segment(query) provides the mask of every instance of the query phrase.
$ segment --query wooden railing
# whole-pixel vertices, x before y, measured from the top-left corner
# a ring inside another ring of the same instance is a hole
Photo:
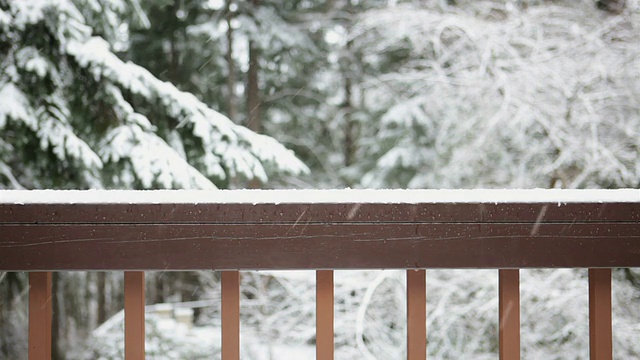
[[[29,359],[51,359],[51,270],[125,270],[125,354],[127,360],[144,359],[144,270],[222,270],[222,359],[240,359],[240,299],[239,270],[276,269],[302,269],[317,270],[316,337],[317,359],[334,359],[334,328],[333,269],[407,269],[407,359],[426,359],[426,268],[499,268],[499,351],[501,359],[520,359],[520,319],[519,268],[589,268],[590,355],[592,359],[612,359],[611,284],[611,267],[640,267],[640,191],[627,189],[610,191],[533,190],[529,191],[357,191],[227,191],[205,192],[166,191],[142,192],[48,192],[0,191],[0,271],[30,271]]]

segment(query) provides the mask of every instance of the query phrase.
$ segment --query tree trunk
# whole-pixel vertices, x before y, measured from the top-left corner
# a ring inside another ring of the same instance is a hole
[[[260,109],[261,102],[259,88],[259,80],[258,76],[259,68],[259,51],[254,40],[249,40],[249,66],[247,84],[247,127],[256,132],[260,133],[262,129]],[[252,0],[253,9],[256,10],[259,5],[259,0]]]
[[[227,33],[227,52],[225,57],[228,67],[227,87],[228,95],[228,118],[234,122],[237,121],[237,111],[238,113],[236,95],[235,91],[236,83],[235,63],[233,57],[233,53],[234,35],[232,26],[233,14],[230,7],[231,7],[232,1],[227,1],[226,11]]]
[[[607,11],[614,14],[618,14],[622,13],[626,5],[626,0],[599,0],[595,2],[597,3],[596,4],[599,9]]]
[[[104,323],[107,317],[106,302],[106,272],[98,272],[97,275],[97,325]]]
[[[62,311],[64,304],[63,299],[61,302],[59,295],[61,283],[60,274],[56,272],[53,272],[52,277],[52,327],[51,331],[52,337],[52,346],[51,350],[52,360],[65,360],[65,353],[63,350],[63,336],[64,332],[62,326],[63,316]]]
[[[345,98],[342,107],[344,114],[345,125],[344,130],[345,133],[344,138],[344,166],[347,167],[353,164],[355,152],[355,125],[352,116],[353,105],[352,92],[352,84],[351,75],[349,71],[346,72],[344,82],[344,86]]]
[[[354,109],[353,89],[354,67],[353,40],[349,39],[346,44],[344,59],[342,65],[342,72],[344,79],[344,100],[341,109],[344,115],[344,166],[349,167],[354,163],[356,146],[356,125],[353,119],[353,107]],[[345,27],[347,31],[347,37],[350,37],[352,18],[354,10],[350,0],[345,5],[345,13],[349,14]],[[350,186],[352,184],[346,184]]]
[[[153,303],[164,303],[165,301],[164,290],[164,272],[156,272],[154,278],[154,284],[155,289]]]
[[[181,88],[180,84],[179,63],[179,51],[177,47],[178,41],[176,38],[176,32],[171,32],[169,40],[170,46],[170,62],[168,72],[169,81],[177,87]],[[168,8],[172,15],[176,14],[180,6],[177,0]]]
[[[256,132],[261,132],[262,127],[260,113],[260,104],[258,80],[258,52],[253,41],[249,41],[249,67],[248,74],[247,97],[247,127]]]
[[[259,86],[259,62],[260,52],[253,40],[249,40],[249,65],[247,83],[247,127],[257,133],[262,133],[261,110],[261,96]],[[256,178],[250,180],[247,186],[250,188],[260,188],[262,185],[260,181]],[[259,5],[259,0],[250,0],[255,12]]]

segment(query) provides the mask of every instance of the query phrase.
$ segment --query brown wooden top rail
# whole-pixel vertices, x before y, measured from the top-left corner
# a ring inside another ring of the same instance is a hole
[[[76,270],[301,269],[476,268],[640,267],[640,190],[619,190],[352,190],[172,191],[0,191],[0,271]]]

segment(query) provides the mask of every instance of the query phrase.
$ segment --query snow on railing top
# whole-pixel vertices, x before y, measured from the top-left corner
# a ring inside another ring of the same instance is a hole
[[[324,203],[406,203],[410,204],[419,203],[593,203],[640,202],[640,189],[590,190],[560,189],[484,189],[462,190],[410,190],[406,189],[386,190],[360,189],[332,190],[215,190],[211,191],[199,190],[151,190],[147,191],[117,190],[12,190],[0,191],[0,204],[124,204],[137,203],[150,204],[183,203],[277,204]]]

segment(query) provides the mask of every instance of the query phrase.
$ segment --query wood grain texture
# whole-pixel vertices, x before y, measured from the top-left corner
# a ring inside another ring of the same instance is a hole
[[[221,288],[222,296],[221,302],[222,312],[222,340],[222,360],[240,360],[240,273],[237,271],[224,271],[222,274]]]
[[[375,223],[379,222],[446,223],[474,222],[491,223],[542,223],[560,222],[564,223],[640,221],[640,203],[625,203],[434,203],[412,204],[377,203],[329,204],[323,203],[297,204],[186,204],[182,203],[168,204],[0,204],[0,223],[24,223],[29,224],[58,223],[138,223],[142,224],[169,223],[195,223],[199,224],[214,223],[238,224],[249,223]]]
[[[184,270],[199,269],[234,270],[273,269],[486,268],[640,267],[640,203],[595,204],[585,203],[549,204],[372,204],[359,204],[54,204],[0,205],[0,271],[43,270]]]
[[[498,293],[499,307],[499,360],[520,360],[520,298],[519,269],[500,269],[498,273],[499,281]]]
[[[134,271],[125,271],[125,289],[124,300],[125,322],[125,360],[145,360],[145,279],[144,272]]]
[[[425,270],[406,270],[407,297],[407,360],[426,360],[427,356],[426,345],[427,347],[426,318],[426,274]]]
[[[28,360],[46,360],[51,359],[52,333],[52,272],[31,272],[29,275],[29,315]]]
[[[334,360],[334,272],[331,270],[320,270],[316,272],[316,360]]]
[[[613,357],[612,334],[612,312],[611,308],[612,304],[611,291],[611,269],[589,269],[589,323],[590,345],[590,359],[595,360],[611,360]]]

